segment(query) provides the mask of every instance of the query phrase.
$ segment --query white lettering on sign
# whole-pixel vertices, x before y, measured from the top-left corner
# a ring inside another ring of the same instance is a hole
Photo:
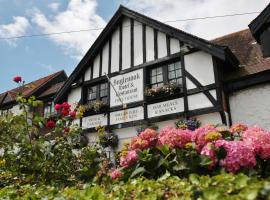
[[[183,112],[184,110],[184,105],[183,98],[178,98],[180,99],[176,99],[163,102],[152,104],[151,104],[147,106],[148,114],[148,118],[150,118],[165,115],[174,113]]]
[[[122,105],[122,101],[125,104],[129,103],[134,102],[142,101],[144,92],[143,91],[143,69],[139,69],[139,70],[134,71],[121,75],[116,76],[111,78],[111,82],[115,89],[119,95],[119,98],[118,96],[114,90],[112,86],[110,86],[110,107],[112,107]]]
[[[101,114],[97,115],[96,115],[85,117],[82,119],[82,128],[85,129],[90,128],[94,128],[98,126],[106,126],[107,124],[107,115]]]
[[[140,120],[144,119],[144,111],[143,107],[137,107],[135,108],[127,109],[125,110],[117,111],[110,113],[110,123],[111,125],[123,123],[127,122]]]

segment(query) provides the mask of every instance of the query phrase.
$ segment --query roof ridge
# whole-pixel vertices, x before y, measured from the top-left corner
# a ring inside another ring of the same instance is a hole
[[[220,36],[216,38],[209,40],[213,42],[217,40],[222,39],[226,37],[229,37],[233,35],[239,34],[240,32],[249,31],[249,28],[248,28],[238,31],[233,32],[222,36]]]
[[[30,82],[25,84],[25,85],[29,85],[42,79],[48,78],[48,77],[52,76],[50,79],[63,72],[64,72],[64,70],[60,70],[51,74],[49,74],[45,76]],[[6,93],[10,93],[8,92],[13,93],[14,93],[17,88],[18,90],[21,86],[17,87],[16,87],[1,93],[0,94],[0,95],[4,95]]]

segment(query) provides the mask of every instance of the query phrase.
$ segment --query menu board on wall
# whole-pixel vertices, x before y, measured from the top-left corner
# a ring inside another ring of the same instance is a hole
[[[184,103],[183,98],[179,98],[177,99],[171,100],[158,103],[148,105],[147,107],[148,113],[148,118],[158,117],[159,116],[171,114],[181,112],[185,111],[184,110]]]
[[[110,85],[110,107],[119,106],[123,104],[127,104],[128,103],[142,101],[143,99],[144,94],[143,87],[143,69],[139,69],[128,73],[119,75],[111,78],[111,81],[112,85]]]
[[[135,107],[137,108],[132,108],[118,111],[112,112],[110,114],[110,124],[112,125],[116,124],[125,123],[127,122],[140,120],[144,119],[144,111],[143,107]]]
[[[90,128],[94,128],[98,126],[106,126],[107,124],[107,115],[101,114],[97,115],[96,115],[85,117],[82,119],[82,128],[85,129]]]

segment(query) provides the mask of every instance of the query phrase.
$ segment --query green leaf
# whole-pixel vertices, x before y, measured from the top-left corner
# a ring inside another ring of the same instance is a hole
[[[134,178],[135,176],[143,174],[145,172],[146,172],[145,168],[143,167],[138,167],[140,168],[136,168],[132,173],[130,177],[130,178]]]
[[[210,159],[210,157],[204,155],[200,155],[200,161],[201,159],[200,164],[202,166],[207,166],[211,165],[213,161]]]

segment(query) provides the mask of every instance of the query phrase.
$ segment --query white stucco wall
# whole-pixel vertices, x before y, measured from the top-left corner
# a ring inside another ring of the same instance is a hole
[[[18,115],[22,114],[22,110],[20,110],[19,105],[16,105],[14,106],[9,110],[12,114],[17,115]]]
[[[70,91],[68,95],[68,103],[73,104],[79,102],[81,98],[81,87],[77,87],[79,88],[75,88]]]
[[[198,52],[197,52],[184,56],[185,64],[185,69],[191,74],[203,85],[208,85],[214,83],[215,83],[214,71],[212,57],[210,54],[200,51]],[[189,82],[188,81],[187,83],[189,84],[188,86],[188,90],[190,86]]]
[[[269,129],[270,129],[270,84],[269,83],[265,84],[264,84],[247,88],[248,89],[241,90],[232,94],[229,99],[230,103],[231,115],[233,123],[244,123],[250,125],[259,125],[264,128]]]

